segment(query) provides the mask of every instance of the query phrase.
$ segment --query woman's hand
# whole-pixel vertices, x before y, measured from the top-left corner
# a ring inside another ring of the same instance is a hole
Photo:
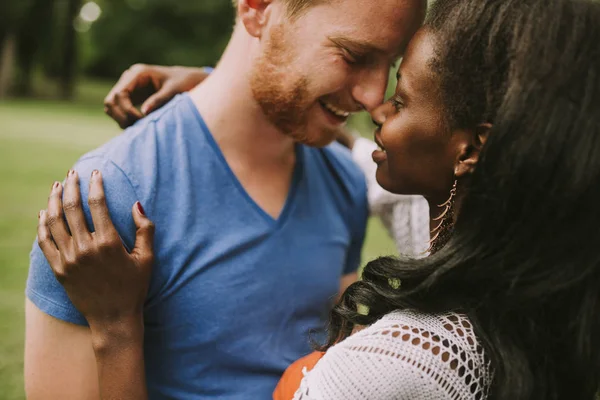
[[[163,66],[135,64],[123,73],[117,83],[111,90],[104,100],[105,112],[118,123],[123,130],[153,111],[159,108],[170,100],[176,95],[190,90],[203,81],[208,75],[206,69],[174,66]],[[140,111],[133,105],[142,103]]]
[[[88,201],[95,232],[89,232],[85,220],[77,172],[70,170],[64,188],[58,181],[53,185],[48,202],[48,209],[39,213],[38,242],[56,277],[63,286],[75,307],[82,313],[89,323],[93,335],[97,334],[101,337],[106,332],[115,332],[116,328],[125,329],[124,333],[129,335],[143,330],[143,308],[149,285],[153,261],[153,246],[154,226],[146,216],[140,203],[134,203],[132,210],[133,218],[137,229],[135,246],[131,253],[127,252],[111,220],[106,203],[101,173],[95,170],[91,176]]]

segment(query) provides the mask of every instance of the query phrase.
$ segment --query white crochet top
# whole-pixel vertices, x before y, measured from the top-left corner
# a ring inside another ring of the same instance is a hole
[[[371,326],[357,333],[331,348],[310,372],[306,373],[300,387],[293,400],[450,400],[485,399],[491,383],[490,363],[479,344],[468,319],[461,314],[429,315],[408,311],[397,311],[387,315]]]
[[[352,151],[353,160],[357,163],[364,172],[367,184],[369,208],[372,216],[378,216],[394,240],[400,254],[418,258],[425,256],[429,245],[430,234],[429,217],[429,207],[427,201],[421,196],[396,195],[385,190],[376,182],[376,173],[377,167],[372,158],[372,153],[378,146],[372,141],[359,137],[355,141]]]

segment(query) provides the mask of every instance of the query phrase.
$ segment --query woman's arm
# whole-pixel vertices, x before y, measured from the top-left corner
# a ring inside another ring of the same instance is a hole
[[[146,384],[143,344],[143,322],[141,318],[137,318],[130,321],[122,321],[118,324],[110,326],[105,326],[102,332],[93,332],[92,341],[97,364],[100,393],[103,400],[123,399],[134,400],[146,400],[148,396]]]
[[[147,398],[143,348],[144,325],[143,320],[143,307],[147,294],[152,270],[154,226],[146,216],[140,202],[132,206],[133,219],[137,228],[135,245],[131,253],[127,252],[111,220],[106,204],[101,173],[96,171],[92,174],[88,199],[95,231],[91,233],[87,227],[81,203],[81,196],[77,172],[69,171],[64,187],[58,182],[53,185],[48,202],[48,209],[39,213],[38,242],[58,281],[62,284],[74,306],[85,316],[90,328],[92,345],[96,359],[101,399],[120,399],[143,400]]]

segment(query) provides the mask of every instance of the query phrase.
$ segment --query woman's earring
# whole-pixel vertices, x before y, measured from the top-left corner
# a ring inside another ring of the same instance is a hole
[[[440,221],[438,225],[431,231],[431,239],[429,243],[429,248],[428,250],[431,255],[443,247],[451,236],[452,230],[454,223],[454,202],[457,190],[457,180],[455,180],[449,196],[448,200],[437,207],[444,208],[444,209],[440,215],[432,220],[435,221]]]

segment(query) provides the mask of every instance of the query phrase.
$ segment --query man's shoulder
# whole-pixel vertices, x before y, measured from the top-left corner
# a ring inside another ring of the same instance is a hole
[[[186,136],[196,135],[201,126],[198,122],[198,117],[190,106],[188,98],[180,95],[163,107],[137,122],[119,135],[101,146],[85,154],[79,159],[78,164],[98,164],[109,163],[120,169],[126,176],[144,175],[162,165],[172,165],[168,160],[175,157],[185,150],[180,144],[187,142]]]

